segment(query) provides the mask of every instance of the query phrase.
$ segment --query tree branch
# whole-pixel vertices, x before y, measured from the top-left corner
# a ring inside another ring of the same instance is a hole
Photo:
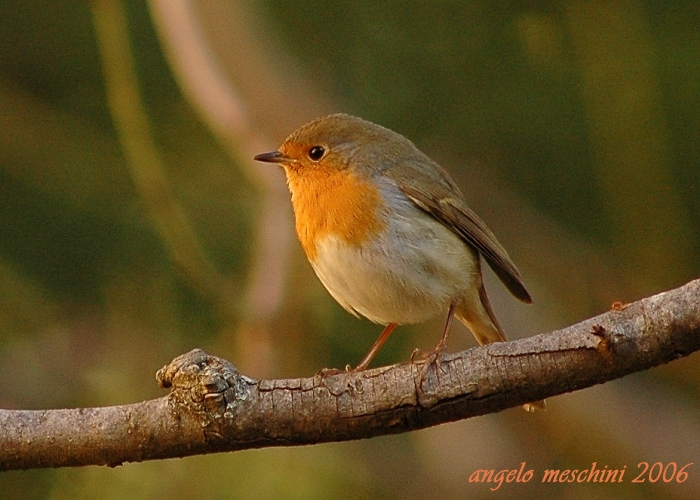
[[[419,429],[492,412],[595,385],[680,358],[700,349],[700,279],[679,288],[627,305],[618,305],[611,311],[562,330],[510,342],[493,344],[441,357],[439,362],[409,363],[373,369],[361,373],[286,380],[255,380],[242,375],[228,362],[196,350],[178,357],[158,372],[160,386],[173,388],[169,396],[136,404],[102,408],[31,411],[0,410],[0,470],[103,464],[113,466],[129,462],[274,446],[286,446],[358,439]]]

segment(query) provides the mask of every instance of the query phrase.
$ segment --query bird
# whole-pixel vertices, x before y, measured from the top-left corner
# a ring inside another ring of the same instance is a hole
[[[295,218],[295,228],[302,247],[318,278],[333,298],[348,312],[386,326],[366,355],[352,371],[364,371],[398,324],[418,324],[446,310],[447,317],[441,338],[434,351],[436,357],[446,348],[452,319],[456,317],[470,330],[480,345],[507,340],[489,301],[482,278],[481,257],[485,260],[512,295],[524,303],[531,303],[532,299],[519,272],[506,251],[480,217],[468,207],[464,196],[447,172],[402,135],[382,126],[348,114],[337,113],[312,120],[290,134],[277,150],[256,155],[253,160],[280,165],[285,172]],[[544,400],[524,405],[528,411],[544,407]]]

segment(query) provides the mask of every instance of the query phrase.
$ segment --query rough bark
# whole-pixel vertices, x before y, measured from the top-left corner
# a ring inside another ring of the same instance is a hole
[[[561,330],[511,342],[499,343],[442,356],[438,361],[401,364],[354,373],[281,380],[255,380],[240,374],[231,363],[196,349],[177,358],[158,372],[160,386],[172,388],[167,397],[135,404],[100,408],[32,411],[0,411],[0,470],[105,464],[115,466],[121,463],[272,446],[287,446],[356,439],[409,431],[496,411],[598,384],[680,358],[700,349],[700,279],[680,288],[626,305],[617,305],[607,313]]]

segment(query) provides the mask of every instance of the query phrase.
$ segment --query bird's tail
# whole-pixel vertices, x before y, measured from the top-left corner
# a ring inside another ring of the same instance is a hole
[[[482,282],[478,289],[478,294],[471,291],[466,295],[456,304],[455,315],[473,334],[480,345],[496,342],[504,342],[506,339],[501,327],[496,318],[485,290]]]

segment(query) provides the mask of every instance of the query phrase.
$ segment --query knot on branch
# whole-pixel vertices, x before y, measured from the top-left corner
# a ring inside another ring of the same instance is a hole
[[[240,374],[236,367],[227,360],[209,355],[197,348],[176,358],[157,372],[156,378],[161,388],[171,388],[170,400],[178,406],[178,410],[196,415],[207,432],[218,436],[217,429],[222,421],[234,419],[237,406],[249,399],[250,387],[254,385],[255,381]]]

